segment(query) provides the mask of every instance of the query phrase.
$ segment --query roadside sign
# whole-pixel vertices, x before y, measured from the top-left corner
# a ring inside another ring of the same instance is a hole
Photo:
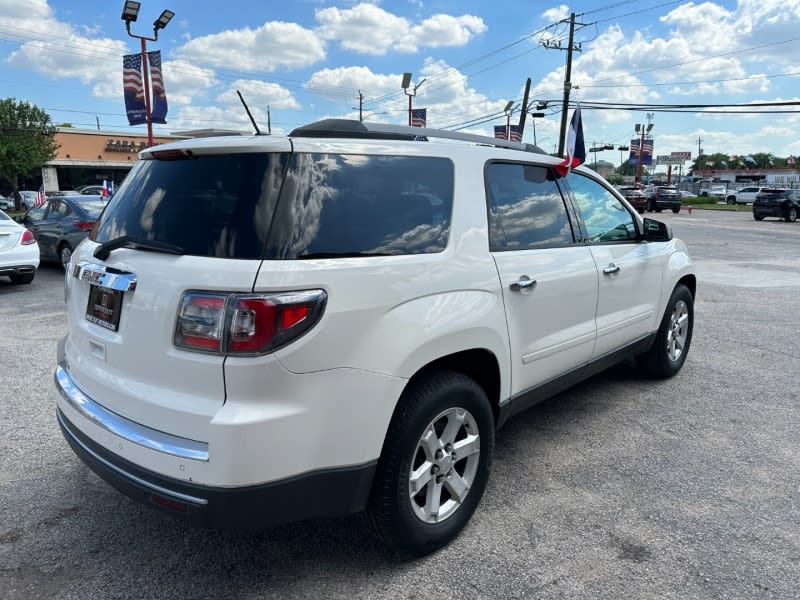
[[[683,165],[686,159],[682,156],[662,155],[658,155],[656,165]]]
[[[676,157],[678,156],[682,157],[685,161],[690,161],[691,159],[691,151],[687,152],[672,152],[671,151],[670,156]]]

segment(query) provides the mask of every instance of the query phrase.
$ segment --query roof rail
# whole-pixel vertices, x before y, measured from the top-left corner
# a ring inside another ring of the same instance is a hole
[[[534,145],[491,137],[445,130],[378,123],[374,123],[345,119],[326,119],[293,129],[288,136],[293,137],[304,137],[390,139],[412,141],[422,138],[447,139],[505,148],[541,154],[546,154],[542,149]]]

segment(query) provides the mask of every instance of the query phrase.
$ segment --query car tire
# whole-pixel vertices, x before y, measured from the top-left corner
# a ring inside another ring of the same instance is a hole
[[[73,251],[73,249],[69,243],[63,242],[59,247],[59,259],[62,266],[65,270],[70,259]]]
[[[672,292],[651,349],[647,352],[636,356],[637,363],[649,376],[660,378],[666,378],[675,375],[684,364],[692,339],[694,317],[693,306],[693,298],[688,288],[682,284],[678,284]]]
[[[797,209],[793,207],[791,207],[788,211],[786,215],[785,220],[787,222],[795,222],[797,219]]]
[[[762,221],[764,219],[764,215],[760,215],[754,212],[753,215],[754,219],[758,221]]]
[[[680,211],[680,207],[676,208],[673,208],[672,211],[674,214],[678,214]]]
[[[9,276],[10,280],[11,280],[12,284],[30,284],[34,279],[35,273],[29,273],[27,274],[13,274]]]
[[[726,203],[729,205],[736,205],[737,203],[735,199],[735,197],[731,196],[726,199]]]
[[[367,523],[372,533],[399,555],[421,556],[441,548],[458,535],[473,514],[482,496],[488,478],[494,441],[495,422],[485,391],[472,379],[460,373],[449,371],[436,371],[410,384],[401,398],[391,420],[378,465],[366,514]]]

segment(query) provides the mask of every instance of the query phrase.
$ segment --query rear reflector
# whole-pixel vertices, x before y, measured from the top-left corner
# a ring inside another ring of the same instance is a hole
[[[188,512],[188,506],[184,503],[179,502],[169,499],[154,495],[150,495],[150,500],[155,503],[165,507],[179,512],[184,513]]]

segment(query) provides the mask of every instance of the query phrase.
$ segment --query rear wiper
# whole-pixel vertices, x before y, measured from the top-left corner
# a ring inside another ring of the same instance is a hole
[[[178,246],[162,242],[140,238],[134,236],[126,235],[108,241],[102,244],[94,251],[93,256],[100,260],[106,260],[112,251],[119,248],[127,248],[151,250],[170,254],[181,255],[185,254],[185,250]]]

